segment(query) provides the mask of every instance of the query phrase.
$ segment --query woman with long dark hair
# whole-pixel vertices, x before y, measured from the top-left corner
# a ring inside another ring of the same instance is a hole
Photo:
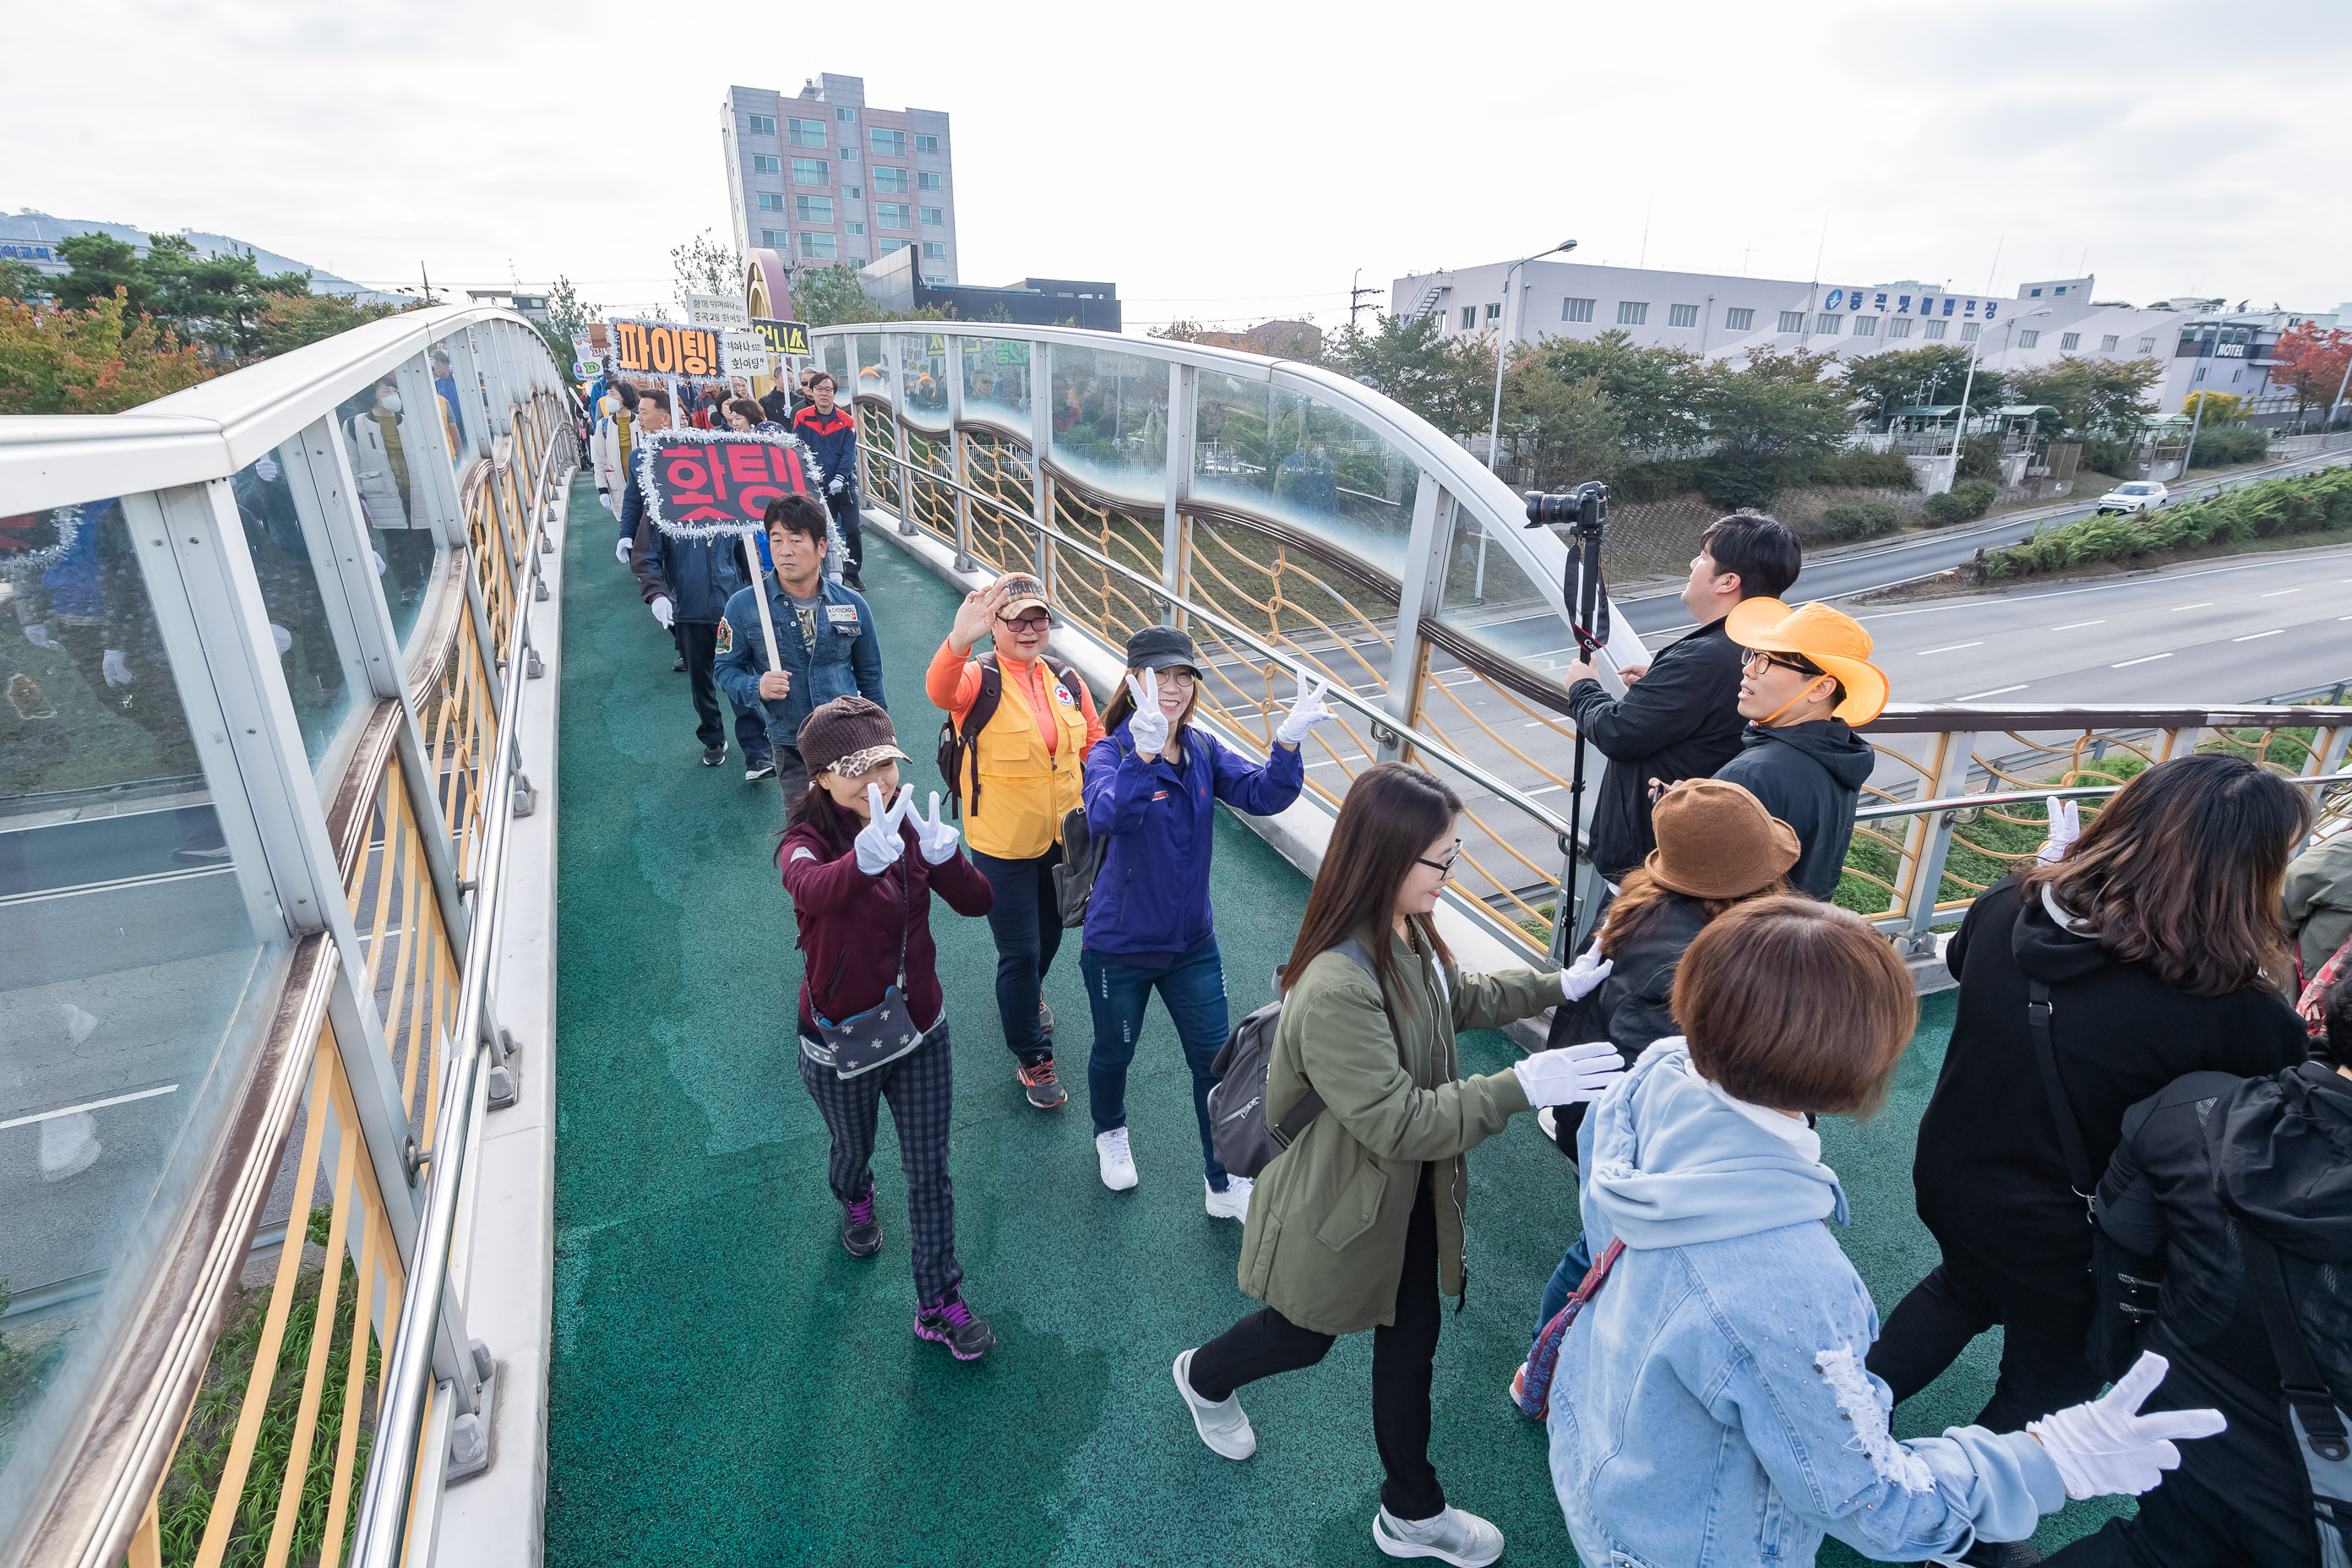
[[[1223,1457],[1242,1460],[1255,1451],[1255,1436],[1235,1394],[1244,1384],[1319,1363],[1339,1335],[1373,1329],[1373,1425],[1385,1478],[1371,1532],[1385,1553],[1476,1566],[1499,1557],[1504,1541],[1492,1523],[1448,1505],[1427,1455],[1441,1296],[1465,1292],[1466,1152],[1525,1109],[1594,1099],[1620,1076],[1616,1052],[1603,1042],[1536,1053],[1506,1072],[1460,1079],[1455,1032],[1500,1026],[1561,1002],[1561,976],[1525,968],[1476,976],[1460,973],[1432,917],[1461,847],[1455,831],[1462,803],[1445,784],[1416,767],[1381,763],[1353,781],[1337,821],[1282,981],[1286,995],[1265,1088],[1267,1121],[1285,1119],[1311,1090],[1324,1107],[1261,1174],[1248,1212],[1238,1272],[1241,1289],[1266,1304],[1213,1340],[1176,1357],[1173,1376],[1204,1444]]]
[[[1943,1261],[1895,1307],[1868,1360],[1899,1401],[1925,1387],[1979,1334],[1997,1323],[2005,1329],[1999,1382],[1978,1424],[2002,1430],[2089,1396],[2103,1381],[2085,1363],[2085,1338],[2095,1308],[2087,1202],[2120,1137],[2125,1110],[2184,1074],[2206,1070],[2266,1078],[2304,1059],[2305,1028],[2285,994],[2294,973],[2280,913],[2284,867],[2310,825],[2310,806],[2294,787],[2242,757],[2199,753],[2152,766],[2127,784],[2059,858],[2000,882],[1973,903],[1946,957],[1960,988],[1953,1034],[1917,1138],[1914,1175],[1918,1213],[1940,1246]]]
[[[882,1245],[871,1166],[880,1101],[888,1100],[908,1186],[918,1337],[946,1343],[958,1360],[975,1360],[994,1345],[993,1331],[965,1306],[953,1241],[953,1204],[947,1161],[952,1092],[950,1040],[928,911],[933,889],[961,916],[984,916],[991,905],[991,887],[965,857],[955,826],[942,821],[940,795],[931,793],[928,818],[913,811],[911,793],[899,789],[898,763],[904,759],[886,710],[861,696],[835,698],[813,710],[796,733],[812,781],[791,812],[777,856],[804,955],[804,976],[798,1001],[799,1073],[830,1134],[829,1186],[844,1210],[839,1239],[853,1258],[871,1258]]]

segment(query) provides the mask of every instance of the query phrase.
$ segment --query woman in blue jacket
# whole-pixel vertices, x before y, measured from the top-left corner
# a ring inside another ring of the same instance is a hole
[[[1087,1071],[1100,1177],[1113,1192],[1132,1189],[1139,1180],[1129,1148],[1123,1091],[1150,994],[1156,986],[1175,1025],[1191,1070],[1205,1172],[1207,1213],[1213,1217],[1245,1219],[1252,1183],[1226,1172],[1213,1156],[1206,1097],[1218,1079],[1212,1067],[1228,1031],[1227,1000],[1208,895],[1215,802],[1255,816],[1273,816],[1296,801],[1304,779],[1298,745],[1314,724],[1332,716],[1320,700],[1327,686],[1300,680],[1298,698],[1275,734],[1276,743],[1265,763],[1254,763],[1189,723],[1198,698],[1200,656],[1187,633],[1154,625],[1136,633],[1127,643],[1128,681],[1104,719],[1108,733],[1087,752],[1083,790],[1088,831],[1107,847],[1087,908],[1081,962],[1096,1031]]]

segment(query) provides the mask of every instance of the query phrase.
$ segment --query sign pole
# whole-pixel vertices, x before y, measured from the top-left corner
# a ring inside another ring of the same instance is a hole
[[[749,533],[740,536],[751,584],[772,671],[782,671],[781,658],[772,618],[765,595],[765,574],[760,568],[758,548]]]

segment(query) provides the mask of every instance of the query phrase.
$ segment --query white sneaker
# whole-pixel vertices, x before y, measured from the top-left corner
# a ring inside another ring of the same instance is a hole
[[[1496,1561],[1504,1551],[1505,1541],[1499,1530],[1487,1521],[1449,1505],[1433,1519],[1410,1522],[1398,1520],[1383,1507],[1377,1512],[1371,1528],[1374,1543],[1385,1555],[1401,1558],[1430,1558],[1463,1568],[1481,1568]]]
[[[1548,1141],[1557,1142],[1557,1122],[1554,1109],[1548,1106],[1538,1109],[1536,1119],[1540,1131]]]
[[[1100,1176],[1104,1185],[1113,1192],[1128,1191],[1137,1186],[1139,1178],[1129,1148],[1129,1129],[1122,1127],[1097,1135],[1096,1140]]]
[[[1251,1179],[1229,1174],[1227,1190],[1221,1193],[1208,1186],[1204,1176],[1205,1211],[1210,1217],[1246,1220],[1254,1184]]]
[[[1186,1350],[1173,1362],[1173,1378],[1191,1413],[1199,1436],[1213,1452],[1236,1461],[1251,1457],[1256,1448],[1254,1430],[1235,1394],[1217,1404],[1202,1399],[1193,1389],[1188,1375],[1195,1350]]]

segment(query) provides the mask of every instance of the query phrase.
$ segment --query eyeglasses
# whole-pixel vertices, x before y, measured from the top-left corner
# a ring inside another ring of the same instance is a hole
[[[1454,853],[1442,862],[1430,860],[1424,858],[1416,858],[1414,864],[1439,871],[1443,877],[1451,877],[1461,854],[1461,840],[1455,839],[1454,846]]]
[[[1040,611],[1016,618],[999,616],[1000,622],[1008,626],[1018,628],[1025,628],[1033,632],[1043,632],[1050,627],[1052,619],[1050,612]]]
[[[1807,662],[1792,662],[1761,650],[1750,650],[1743,661],[1743,668],[1751,673],[1760,668],[1780,668],[1804,676],[1812,677],[1827,673]]]
[[[1192,669],[1180,667],[1171,667],[1157,671],[1157,679],[1160,684],[1180,689],[1190,689],[1196,683],[1197,676]]]

